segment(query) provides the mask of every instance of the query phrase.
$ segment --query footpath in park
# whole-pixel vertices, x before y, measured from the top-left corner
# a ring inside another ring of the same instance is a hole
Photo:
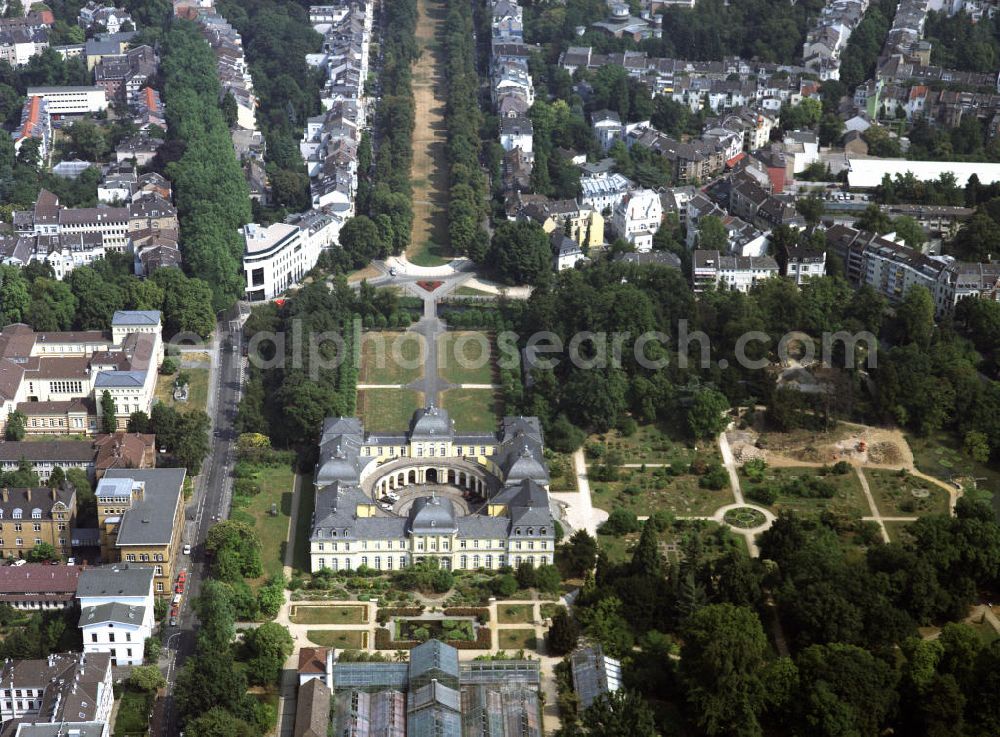
[[[415,33],[419,56],[412,67],[412,85],[415,109],[415,120],[412,143],[413,147],[412,176],[413,194],[413,220],[410,245],[406,252],[407,259],[420,266],[434,266],[443,262],[439,254],[445,251],[448,241],[447,224],[448,180],[446,144],[444,57],[440,41],[440,33],[446,11],[441,0],[417,0],[418,16]]]

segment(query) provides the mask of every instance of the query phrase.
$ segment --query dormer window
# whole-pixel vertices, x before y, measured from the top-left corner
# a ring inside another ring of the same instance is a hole
[[[41,509],[37,508],[36,508],[32,510],[32,519],[41,519],[42,515]]]
[[[515,528],[514,533],[516,535],[520,535],[521,533],[521,528]]]
[[[540,535],[546,535],[547,533],[547,529],[546,527],[542,527],[541,529],[540,527]]]
[[[530,535],[534,535],[534,528],[528,528],[527,533],[530,537]]]
[[[13,515],[12,515],[14,519],[21,519],[22,517],[22,510],[19,508],[15,508],[13,511]]]

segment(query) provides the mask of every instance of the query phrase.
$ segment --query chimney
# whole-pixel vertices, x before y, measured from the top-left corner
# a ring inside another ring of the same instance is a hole
[[[2,498],[4,502],[8,502],[9,500],[9,491],[8,489],[5,485],[2,489]]]
[[[31,502],[32,489],[30,486],[26,488],[26,498],[28,502]]]
[[[58,490],[54,487],[50,489],[52,501],[57,501],[58,499]]]

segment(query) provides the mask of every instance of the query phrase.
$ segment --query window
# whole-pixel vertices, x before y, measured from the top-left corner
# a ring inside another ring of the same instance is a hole
[[[127,648],[126,652],[127,654],[127,656],[131,657],[132,655],[132,648]]]
[[[381,557],[377,555],[374,559],[375,569],[377,570],[381,570]]]
[[[318,558],[318,564],[321,569],[326,567],[325,558]]]
[[[131,633],[126,633],[126,641],[131,642]]]
[[[467,541],[463,539],[463,540],[460,541],[460,548],[462,549],[466,549],[467,547]]]
[[[109,636],[109,641],[110,643],[114,643],[115,641],[115,635],[114,633],[110,633]]]
[[[22,531],[22,527],[21,523],[15,523],[14,528],[16,532],[20,532]]]
[[[164,590],[164,586],[163,582],[157,582],[156,586],[156,590],[159,592],[163,592]]]
[[[15,519],[21,519],[22,517],[22,510],[19,508],[15,508],[13,511],[12,517]]]
[[[466,555],[462,555],[460,559],[460,567],[464,569],[467,568],[467,560],[468,560]]]
[[[318,543],[318,549],[319,551],[323,551],[324,549],[324,543]]]
[[[42,515],[41,510],[37,508],[36,508],[32,510],[32,519],[41,519]]]
[[[367,567],[368,563],[368,560],[367,556],[362,556],[361,561],[361,565]]]
[[[15,543],[18,548],[19,547],[23,546],[23,539],[19,537],[15,539]]]
[[[493,565],[493,556],[491,555],[486,555],[485,560],[485,564],[487,569],[492,569]]]
[[[159,576],[163,575],[162,566],[155,566],[154,569],[154,575]]]
[[[33,526],[33,531],[38,532],[42,531],[41,530],[41,524],[39,523],[34,523]]]

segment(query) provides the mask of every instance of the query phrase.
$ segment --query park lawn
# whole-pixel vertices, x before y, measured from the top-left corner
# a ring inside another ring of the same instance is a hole
[[[515,604],[502,603],[497,605],[497,611],[499,623],[504,624],[527,624],[534,622],[533,605]]]
[[[949,497],[946,491],[933,483],[911,475],[901,476],[895,471],[868,469],[864,470],[873,497],[882,515],[891,517],[916,516],[931,514],[947,514],[949,510]]]
[[[648,516],[659,510],[664,510],[676,516],[700,517],[713,515],[715,510],[735,501],[728,482],[722,490],[712,490],[699,487],[699,477],[688,474],[672,477],[657,475],[657,469],[622,469],[621,480],[612,482],[590,481],[593,505],[609,512],[619,506],[639,516]]]
[[[414,412],[423,406],[423,394],[414,390],[400,389],[367,389],[358,391],[357,414],[362,420],[367,432],[403,432],[408,428]]]
[[[457,433],[482,432],[492,432],[496,430],[499,419],[502,415],[502,403],[497,392],[487,389],[455,389],[445,390],[441,395],[441,404],[448,411]]]
[[[546,619],[552,618],[557,614],[561,612],[565,612],[566,608],[562,605],[554,602],[546,602],[541,604],[540,609],[541,618]]]
[[[438,371],[441,378],[452,384],[480,384],[491,385],[495,383],[494,359],[494,350],[491,337],[488,333],[480,331],[458,331],[446,333],[439,338],[438,353]]]
[[[300,495],[298,513],[295,522],[295,533],[293,555],[293,568],[297,570],[307,572],[311,569],[310,548],[311,523],[315,504],[315,488],[313,475],[310,474],[301,478],[299,491]]]
[[[868,517],[871,512],[859,480],[852,468],[849,473],[839,475],[830,473],[820,478],[834,484],[837,490],[833,498],[808,498],[791,495],[779,495],[774,503],[768,507],[776,512],[786,510],[808,515],[830,510],[852,518]],[[819,469],[811,467],[767,468],[763,475],[767,483],[781,484],[792,478],[802,476],[819,476]],[[748,503],[760,504],[748,493],[754,485],[741,474],[741,485]]]
[[[501,650],[512,651],[534,649],[536,646],[536,637],[534,629],[503,629],[498,632],[499,648]]]
[[[314,624],[318,625],[327,624],[361,625],[367,623],[367,607],[355,605],[346,606],[328,605],[305,605],[299,604],[293,606],[290,620],[297,624]]]
[[[913,523],[897,521],[885,521],[884,524],[891,542],[896,543],[904,543],[909,541],[911,537],[906,528]]]
[[[709,443],[705,442],[697,452],[679,429],[659,424],[640,424],[636,431],[628,436],[624,436],[617,430],[590,436],[586,444],[594,443],[604,446],[605,453],[612,451],[619,451],[623,458],[623,463],[632,464],[650,463],[680,465],[686,468],[698,452],[704,454]],[[711,444],[715,458],[719,459],[716,440],[712,440]]]
[[[254,480],[261,488],[261,492],[249,498],[249,503],[239,511],[251,517],[253,526],[257,532],[261,542],[261,552],[263,567],[263,577],[256,583],[263,584],[268,578],[282,575],[289,528],[293,492],[294,472],[290,466],[266,466],[259,469]],[[271,504],[277,504],[277,515],[271,516]]]
[[[425,339],[420,333],[399,331],[367,331],[362,334],[359,383],[363,384],[392,385],[408,384],[422,377],[426,352]]]
[[[172,397],[173,383],[178,375],[158,375],[154,398],[181,411],[192,409],[206,411],[208,395],[209,369],[203,368],[185,368],[177,372],[187,374],[189,378],[189,397],[187,401],[177,403]]]
[[[308,640],[318,646],[329,647],[340,649],[360,650],[368,647],[366,630],[308,630],[306,634]]]
[[[122,694],[115,721],[114,737],[123,737],[135,735],[143,735],[147,734],[149,716],[153,700],[153,694],[125,689]]]
[[[948,483],[954,478],[968,488],[973,478],[976,482],[976,487],[983,488],[993,492],[995,505],[1000,504],[1000,469],[993,465],[986,465],[973,460],[961,451],[959,440],[944,432],[926,437],[919,437],[907,434],[906,439],[912,451],[916,468],[925,473]]]

